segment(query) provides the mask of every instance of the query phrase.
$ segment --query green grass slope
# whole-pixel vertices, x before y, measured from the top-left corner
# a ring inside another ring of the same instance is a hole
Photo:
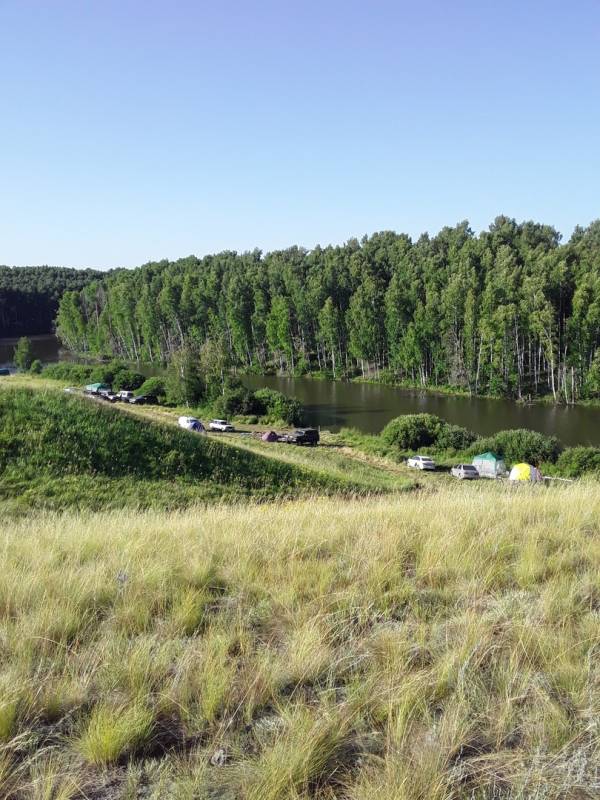
[[[274,460],[258,454],[227,446],[214,438],[198,436],[174,427],[148,422],[93,401],[50,390],[4,389],[0,392],[0,497],[14,509],[44,506],[55,508],[71,506],[102,508],[129,505],[173,508],[199,500],[232,499],[243,497],[265,498],[281,495],[294,496],[302,492],[365,491],[366,487],[351,480],[337,479],[321,472]]]
[[[44,513],[0,524],[0,796],[12,800],[130,800],[143,797],[199,800],[582,800],[598,796],[600,767],[599,708],[600,496],[595,485],[578,484],[550,491],[529,485],[515,488],[482,482],[478,485],[440,485],[436,493],[362,499],[328,498],[173,512]]]
[[[416,476],[404,467],[388,459],[338,445],[336,437],[328,433],[322,434],[320,446],[316,448],[291,446],[283,443],[267,443],[258,438],[237,434],[217,435],[218,440],[229,447],[260,454],[272,460],[302,468],[342,484],[350,483],[360,488],[360,492],[375,493],[382,493],[414,488],[416,484]],[[118,409],[137,417],[176,426],[179,410],[153,406],[123,406]]]

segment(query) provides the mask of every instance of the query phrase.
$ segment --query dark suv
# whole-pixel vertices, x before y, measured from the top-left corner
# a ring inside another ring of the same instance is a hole
[[[287,435],[286,440],[288,443],[300,445],[316,446],[320,439],[318,430],[313,428],[305,428],[301,429],[298,429]]]

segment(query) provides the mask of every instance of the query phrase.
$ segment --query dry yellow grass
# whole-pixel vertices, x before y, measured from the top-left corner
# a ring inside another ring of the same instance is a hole
[[[1,536],[0,611],[0,796],[14,798],[194,798],[404,800],[467,798],[586,798],[599,794],[600,630],[600,493],[594,484],[549,489],[522,486],[517,490],[485,484],[441,487],[433,494],[353,501],[326,499],[240,508],[218,507],[173,513],[44,514],[6,523]]]

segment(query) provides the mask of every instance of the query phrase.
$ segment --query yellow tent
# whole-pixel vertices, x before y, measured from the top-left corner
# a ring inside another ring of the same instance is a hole
[[[526,463],[520,463],[513,466],[509,475],[509,480],[514,481],[526,481],[537,482],[543,480],[540,470],[535,467]]]

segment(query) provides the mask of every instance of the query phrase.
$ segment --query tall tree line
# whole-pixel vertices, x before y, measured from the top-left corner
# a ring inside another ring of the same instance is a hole
[[[65,291],[79,291],[92,280],[100,280],[104,274],[98,271],[45,266],[29,267],[16,267],[0,266],[0,336],[11,336],[45,334],[52,333],[60,299]]]
[[[238,254],[234,252],[150,263],[131,271],[121,270],[62,296],[56,328],[63,342],[73,350],[114,355],[133,361],[169,362],[188,345],[214,347],[227,365],[257,370],[272,368],[299,373],[312,369],[326,370],[336,377],[357,374],[410,382],[422,386],[452,385],[473,392],[519,397],[547,393],[567,402],[600,390],[600,220],[577,230],[565,244],[551,226],[499,217],[477,237],[466,222],[442,229],[436,236],[423,235],[415,241],[402,234],[383,232],[338,246]]]

